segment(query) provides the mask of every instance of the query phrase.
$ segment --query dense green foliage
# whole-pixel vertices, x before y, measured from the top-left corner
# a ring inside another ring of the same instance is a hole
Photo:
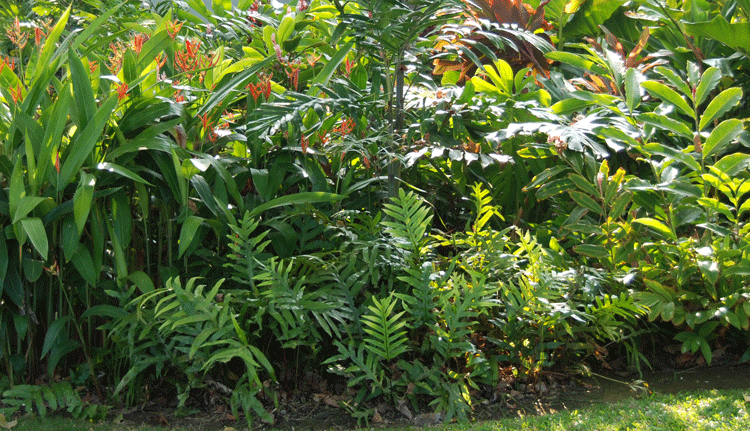
[[[80,400],[64,404],[55,393],[60,378],[95,388],[101,400],[130,403],[142,401],[144,387],[173,387],[181,410],[189,410],[191,394],[207,389],[224,397],[236,415],[267,417],[279,385],[291,385],[302,371],[342,374],[354,395],[344,404],[357,417],[367,422],[379,401],[466,420],[475,402],[493,391],[502,375],[538,383],[547,369],[569,370],[581,362],[605,363],[622,354],[637,369],[649,365],[644,349],[658,330],[710,363],[717,348],[746,349],[750,317],[748,200],[750,158],[745,127],[750,1],[625,1],[386,0],[269,2],[213,2],[210,10],[201,1],[161,2],[144,11],[129,2],[47,2],[15,1],[0,7],[0,207],[0,363],[5,411],[19,409],[18,394],[30,394],[38,411],[68,405],[84,413]],[[53,386],[27,386],[46,374]]]

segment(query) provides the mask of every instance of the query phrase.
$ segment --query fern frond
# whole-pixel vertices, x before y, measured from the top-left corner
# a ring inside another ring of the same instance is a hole
[[[407,193],[399,189],[399,196],[392,199],[392,203],[384,204],[384,213],[392,220],[381,222],[386,228],[386,232],[394,238],[397,246],[410,252],[413,258],[417,258],[427,251],[431,239],[427,235],[433,217],[428,207],[424,205],[421,198],[412,192]]]
[[[370,353],[376,355],[382,359],[389,361],[408,351],[406,332],[403,328],[406,326],[406,322],[399,319],[405,314],[405,310],[393,315],[393,311],[398,301],[392,294],[380,301],[373,296],[373,305],[368,307],[369,313],[362,316],[362,321],[365,326],[364,332],[370,336],[364,339],[364,347]]]

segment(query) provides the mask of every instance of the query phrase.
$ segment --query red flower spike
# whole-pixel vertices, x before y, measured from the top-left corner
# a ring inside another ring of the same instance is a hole
[[[183,24],[182,22],[178,22],[177,20],[173,21],[166,21],[165,23],[165,27],[172,40],[174,40],[179,32]]]
[[[118,97],[118,101],[122,101],[127,95],[127,93],[129,89],[129,87],[127,83],[122,83],[117,87]]]
[[[15,104],[22,100],[22,88],[21,84],[18,84],[18,85],[15,89],[11,87],[10,89],[12,100],[13,100]]]
[[[133,36],[131,40],[131,46],[132,50],[137,54],[135,55],[139,55],[141,51],[143,46],[144,38],[143,34],[138,34]]]
[[[34,32],[35,30],[35,46],[40,46],[42,37],[46,36],[45,35],[44,33],[40,28],[36,27],[35,26]]]

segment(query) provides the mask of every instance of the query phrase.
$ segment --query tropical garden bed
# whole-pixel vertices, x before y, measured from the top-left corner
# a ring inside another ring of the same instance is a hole
[[[66,410],[75,417],[96,420],[112,410],[162,403],[181,416],[210,406],[249,425],[275,422],[280,406],[303,395],[345,410],[356,424],[376,422],[382,412],[460,422],[475,418],[482,402],[493,402],[522,387],[539,392],[592,369],[630,372],[750,361],[750,269],[748,236],[750,143],[745,126],[750,3],[746,0],[533,1],[485,0],[236,1],[82,2],[28,1],[0,5],[0,208],[0,391],[0,410],[6,415]]]

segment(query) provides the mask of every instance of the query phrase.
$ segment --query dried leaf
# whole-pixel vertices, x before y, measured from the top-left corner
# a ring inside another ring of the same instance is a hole
[[[5,414],[0,413],[0,428],[6,429],[10,430],[11,429],[17,425],[17,420],[9,421],[7,421],[4,415]]]
[[[410,420],[412,420],[414,416],[408,407],[406,401],[402,399],[398,401],[396,405],[396,409],[402,414]]]

